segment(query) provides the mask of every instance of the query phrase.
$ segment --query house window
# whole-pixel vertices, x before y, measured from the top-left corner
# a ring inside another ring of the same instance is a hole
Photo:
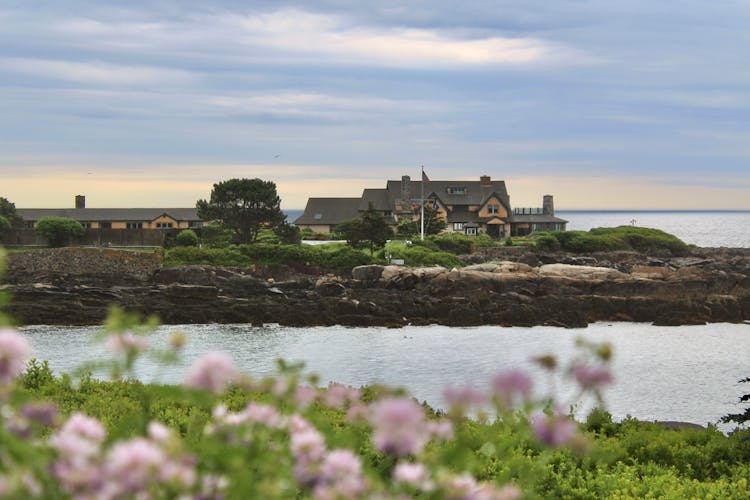
[[[173,227],[173,223],[169,222],[157,222],[156,224],[156,228],[159,229],[166,229],[171,228]]]
[[[313,218],[315,219],[313,220],[321,220],[322,218],[322,213],[315,213]]]
[[[462,222],[454,222],[453,225],[453,230],[455,231],[459,231],[463,230],[464,223]]]
[[[488,206],[488,210],[489,214],[498,214],[500,206],[497,204],[489,204]]]
[[[81,222],[81,224],[84,228],[85,229],[90,229],[91,227],[91,222]]]
[[[466,188],[462,186],[452,186],[445,189],[448,194],[457,195],[465,195],[466,193]]]
[[[126,228],[129,229],[141,229],[143,226],[142,222],[129,222],[127,223],[126,224]]]
[[[112,223],[110,222],[101,222],[100,221],[99,226],[101,229],[111,229],[112,227]]]
[[[466,229],[466,235],[475,236],[476,236],[477,232],[477,228],[471,227],[467,228]]]
[[[189,221],[189,227],[192,228],[198,228],[202,227],[203,223],[202,221]]]

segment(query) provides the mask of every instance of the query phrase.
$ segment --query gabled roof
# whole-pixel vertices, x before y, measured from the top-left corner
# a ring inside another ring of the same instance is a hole
[[[481,210],[493,197],[499,199],[500,203],[504,205],[504,207],[509,214],[511,211],[508,198],[506,192],[505,197],[500,193],[494,191],[489,193],[480,205],[478,210]]]
[[[503,200],[506,206],[510,206],[509,199],[504,181],[493,181],[482,185],[480,181],[462,180],[442,181],[428,181],[424,183],[424,190],[425,194],[434,192],[440,196],[441,201],[448,205],[481,205],[494,191]],[[392,200],[401,198],[402,180],[389,180],[386,187]],[[422,184],[421,180],[410,180],[409,184],[410,198],[419,199],[421,194]],[[448,190],[455,187],[464,188],[464,194],[453,194]]]
[[[337,224],[344,221],[353,219],[359,216],[358,208],[362,198],[309,198],[304,212],[294,222],[294,224],[316,225],[317,224],[326,225]]]
[[[167,215],[177,221],[201,221],[196,208],[91,208],[41,209],[26,209],[18,208],[17,213],[26,221],[34,222],[45,216],[66,217],[82,222],[113,221],[137,221],[150,222],[162,216]]]
[[[370,202],[376,210],[381,211],[390,211],[394,210],[394,204],[392,199],[390,198],[389,193],[386,189],[368,189],[363,189],[363,193],[358,208],[361,211],[366,211],[368,208]]]

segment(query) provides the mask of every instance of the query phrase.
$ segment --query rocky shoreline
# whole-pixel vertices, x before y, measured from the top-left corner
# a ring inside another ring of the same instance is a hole
[[[583,327],[594,321],[635,321],[669,326],[715,322],[741,322],[750,320],[750,249],[699,249],[692,257],[668,258],[621,252],[581,256],[513,251],[494,260],[456,269],[367,265],[353,269],[350,276],[313,275],[302,272],[273,272],[261,266],[245,268],[201,266],[162,267],[153,256],[133,256],[131,252],[115,252],[90,248],[50,250],[49,265],[40,265],[40,253],[31,261],[11,254],[4,287],[13,294],[9,311],[22,324],[91,325],[101,323],[111,303],[145,314],[157,314],[165,324],[208,323],[277,323],[291,326],[340,325],[397,327],[409,324],[478,325]]]

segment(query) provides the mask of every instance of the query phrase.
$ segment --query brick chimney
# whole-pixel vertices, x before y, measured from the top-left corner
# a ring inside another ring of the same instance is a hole
[[[482,175],[484,176],[480,176],[480,185],[485,186],[491,185],[491,177],[487,175]]]
[[[542,208],[543,214],[547,215],[554,216],[554,210],[553,195],[543,195],[543,203]]]
[[[86,208],[85,205],[85,196],[83,195],[76,195],[75,198],[75,208],[77,209],[81,209]]]
[[[411,194],[410,187],[410,178],[407,174],[401,177],[401,198],[407,208],[410,206]]]

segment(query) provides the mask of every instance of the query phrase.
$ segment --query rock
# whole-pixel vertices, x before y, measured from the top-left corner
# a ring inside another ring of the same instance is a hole
[[[627,277],[624,273],[610,268],[587,266],[583,266],[564,264],[545,264],[538,269],[539,276],[556,276],[586,280],[594,280],[617,279]]]
[[[367,282],[376,281],[380,279],[383,274],[384,266],[380,265],[364,265],[352,268],[352,275],[353,279]]]
[[[674,273],[668,267],[643,266],[633,266],[630,273],[631,277],[638,279],[653,279],[662,280],[666,279]]]

